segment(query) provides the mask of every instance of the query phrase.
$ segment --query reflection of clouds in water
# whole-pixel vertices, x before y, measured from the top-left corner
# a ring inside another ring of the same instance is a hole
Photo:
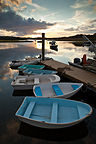
[[[14,48],[18,48],[18,44],[14,43],[0,43],[0,50],[3,49],[10,49],[16,47]]]
[[[36,49],[36,44],[33,42],[28,43],[30,42],[26,43],[28,42],[23,43],[25,42],[16,42],[10,43],[12,42],[8,43],[0,43],[0,50],[6,49],[19,48],[21,46],[23,46],[28,45],[26,46],[30,48],[31,47],[35,47]]]
[[[89,56],[91,56],[89,55],[93,54],[88,51],[88,47],[77,47],[75,46],[71,43],[62,42],[60,43],[59,41],[59,51],[58,55],[61,54],[59,55],[63,54],[67,54],[67,57],[69,52],[70,55],[68,56],[73,55],[74,55],[78,57],[80,56],[80,57],[84,56],[82,55],[85,54]]]
[[[18,142],[20,139],[20,135],[17,135],[17,131],[19,126],[19,124],[13,120],[11,120],[6,124],[6,128],[5,128],[3,132],[2,130],[2,133],[0,137],[0,143],[2,144],[7,142],[8,143],[18,143]]]
[[[48,50],[46,51],[50,50],[50,46],[49,41],[45,40],[45,50]],[[42,49],[42,42],[40,42],[36,41],[36,48],[41,49]]]
[[[0,92],[2,92],[2,88],[0,88]]]
[[[68,61],[72,61],[74,58],[79,57],[77,58],[82,58],[84,53],[85,54],[86,54],[88,58],[92,58],[94,54],[95,53],[92,53],[88,51],[88,47],[76,46],[70,42],[62,41],[56,41],[56,42],[58,46],[58,52],[51,50],[50,47],[49,41],[45,41],[45,52],[49,58],[50,57],[51,57],[59,61],[63,62]],[[5,45],[5,48],[6,48],[6,45],[10,48],[11,44],[12,44],[13,49],[5,49],[1,50],[0,53],[0,58],[2,65],[5,65],[6,62],[18,59],[20,59],[25,58],[23,57],[30,55],[28,56],[33,56],[37,55],[41,53],[42,43],[34,41],[35,42],[23,43],[5,43],[5,44],[3,43],[3,48],[4,46]],[[6,75],[6,74],[10,77],[12,77],[15,72],[9,69],[10,68],[6,68],[4,69],[3,67],[3,70],[0,70],[0,73],[2,73],[2,75]],[[18,48],[15,48],[16,45],[18,45]]]
[[[7,63],[5,63],[0,70],[0,76],[1,74],[0,78],[3,80],[8,80],[8,78],[12,78],[13,79],[15,73],[19,71],[17,70],[11,70],[13,69],[9,68],[9,64]]]
[[[28,55],[33,56],[40,53],[41,50],[36,48],[36,46],[35,42],[24,42],[26,43],[23,42],[21,43],[4,43],[0,44],[0,58],[2,62],[6,59],[9,60],[9,61],[18,59],[23,58],[23,57]]]
[[[59,42],[61,41],[57,42],[58,46],[58,52],[55,53],[55,55],[52,54],[49,56],[59,61],[63,62],[68,63],[68,61],[72,61],[75,59],[73,58],[79,57],[77,58],[82,58],[85,53],[87,57],[88,58],[92,58],[94,54],[92,54],[89,50],[88,52],[88,47],[76,46],[75,46],[70,42],[71,43],[65,42],[61,42],[63,41]]]

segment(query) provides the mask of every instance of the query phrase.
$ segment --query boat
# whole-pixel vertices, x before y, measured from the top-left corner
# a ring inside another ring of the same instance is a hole
[[[31,125],[43,128],[50,129],[55,129],[69,127],[79,123],[88,117],[92,114],[92,107],[89,105],[85,103],[73,100],[64,99],[52,98],[43,98],[29,97],[25,97],[25,98],[19,109],[17,111],[15,115],[21,121],[30,125]]]
[[[28,75],[23,76],[19,76],[15,77],[11,84],[11,85],[14,89],[15,90],[27,90],[32,89],[34,85],[42,83],[55,82],[59,82],[60,81],[60,77],[57,75],[53,74],[47,75],[48,74],[44,75],[32,75],[28,76]]]
[[[84,69],[85,70],[96,74],[96,60],[92,59],[89,59],[89,57],[86,61],[86,55],[83,55],[82,62],[81,62],[79,58],[74,58],[74,62],[69,62],[68,61],[69,65],[82,69]]]
[[[27,65],[38,64],[39,61],[40,63],[40,59],[30,58],[30,59],[16,60],[15,60],[10,63],[9,64],[10,68],[15,69],[16,69],[21,66],[27,64]]]
[[[37,97],[49,97],[64,98],[68,98],[72,96],[78,92],[81,88],[83,85],[82,83],[77,83],[65,82],[62,82],[58,83],[50,83],[35,85],[33,88],[34,95]]]
[[[50,42],[51,46],[50,44],[50,49],[53,50],[58,51],[58,46],[55,41]]]
[[[27,69],[22,72],[25,74],[29,74],[27,75],[34,74],[56,74],[58,72],[56,71],[50,70],[46,70],[34,69]]]
[[[29,68],[38,69],[42,69],[46,66],[42,65],[23,65],[17,68],[20,70],[29,69]]]
[[[82,35],[82,37],[90,43],[89,47],[89,51],[91,52],[95,52],[93,53],[95,54],[93,58],[96,59],[96,46],[86,35]]]

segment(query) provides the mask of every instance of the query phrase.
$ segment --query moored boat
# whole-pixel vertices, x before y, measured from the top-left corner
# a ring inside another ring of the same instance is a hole
[[[33,91],[36,97],[51,97],[64,98],[68,98],[72,96],[78,92],[81,88],[83,85],[82,83],[77,83],[65,82],[62,82],[58,83],[49,83],[36,85],[33,87]]]
[[[32,89],[34,85],[42,83],[55,82],[59,82],[60,81],[60,77],[57,75],[53,74],[47,75],[48,74],[44,75],[32,75],[28,76],[28,75],[23,76],[19,76],[15,77],[11,84],[15,91],[16,90],[27,90]]]
[[[38,64],[39,61],[40,63],[40,59],[32,58],[31,59],[17,60],[12,61],[9,65],[11,67],[9,68],[16,69],[21,66],[27,64],[27,65]]]
[[[71,126],[79,123],[89,116],[91,115],[92,111],[92,107],[89,105],[85,103],[77,101],[64,99],[50,98],[42,98],[30,97],[26,97],[20,107],[16,113],[16,115],[21,121],[37,127],[53,129],[69,127]]]
[[[42,69],[46,66],[42,65],[29,65],[25,64],[27,65],[23,65],[17,68],[20,70],[23,70],[32,68],[33,69]]]
[[[33,69],[29,68],[31,69],[27,69],[22,72],[25,74],[29,74],[27,75],[34,74],[56,74],[57,72],[58,71],[48,70],[43,70],[37,69]]]
[[[58,51],[58,46],[55,41],[50,42],[51,46],[50,44],[50,49],[53,50]]]

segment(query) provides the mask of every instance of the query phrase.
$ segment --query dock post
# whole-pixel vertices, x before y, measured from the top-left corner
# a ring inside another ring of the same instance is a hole
[[[42,61],[44,61],[45,57],[45,33],[42,33]]]

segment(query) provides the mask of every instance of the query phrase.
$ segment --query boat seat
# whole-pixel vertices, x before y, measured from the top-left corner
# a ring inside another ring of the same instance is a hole
[[[40,86],[36,86],[38,87],[35,87],[35,92],[36,96],[42,96],[42,92]]]
[[[82,118],[84,115],[83,116],[84,112],[84,108],[80,107],[82,106],[77,105],[77,109],[79,118]]]
[[[23,116],[28,118],[30,115],[35,105],[35,102],[30,102]]]
[[[28,74],[31,74],[33,72],[29,71]]]
[[[51,123],[57,123],[57,119],[58,111],[58,103],[53,103],[52,110],[51,119]]]
[[[62,91],[58,85],[52,85],[52,87],[54,91],[57,96],[61,96],[64,95]]]
[[[39,84],[39,78],[34,78],[34,84]]]
[[[79,85],[71,85],[74,91],[75,90],[79,88]]]

